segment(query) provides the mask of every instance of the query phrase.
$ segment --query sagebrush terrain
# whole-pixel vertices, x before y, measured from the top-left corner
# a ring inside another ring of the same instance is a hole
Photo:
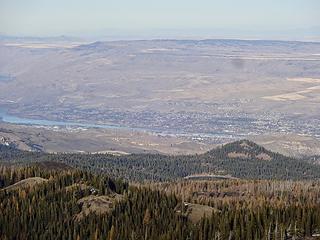
[[[99,42],[77,45],[66,42],[51,46],[42,42],[12,42],[4,41],[0,43],[0,73],[1,77],[0,105],[12,114],[32,118],[110,124],[176,134],[199,134],[203,137],[208,136],[222,142],[252,134],[283,132],[305,134],[319,138],[318,126],[319,104],[320,54],[320,43],[268,41],[214,40],[151,40],[149,41],[129,41]]]

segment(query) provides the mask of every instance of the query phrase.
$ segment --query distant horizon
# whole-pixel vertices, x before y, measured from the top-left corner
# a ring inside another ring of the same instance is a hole
[[[232,0],[219,1],[215,0],[204,0],[199,3],[189,0],[171,0],[156,1],[140,0],[132,2],[127,0],[119,1],[112,1],[94,0],[89,2],[85,0],[71,0],[67,1],[59,0],[54,1],[46,0],[31,0],[27,1],[11,0],[1,0],[0,5],[0,33],[11,36],[32,36],[36,37],[71,36],[92,39],[128,39],[175,38],[183,39],[194,38],[253,39],[269,40],[320,41],[320,17],[318,12],[320,8],[320,0],[263,0],[259,1],[251,0],[236,1]]]
[[[40,36],[42,35],[37,36],[29,35],[11,35],[5,34],[0,32],[0,41],[2,37],[3,38],[21,39],[30,40],[34,39],[45,40],[45,39],[52,40],[56,39],[59,40],[65,39],[65,41],[85,41],[93,43],[93,42],[124,41],[150,41],[155,40],[153,41],[160,40],[192,40],[196,41],[209,40],[228,40],[251,41],[267,41],[300,42],[320,43],[320,38],[298,38],[294,39],[286,38],[265,38],[253,37],[247,36],[249,37],[231,36],[151,36],[134,36],[126,35],[120,36],[115,35],[95,36],[81,36],[64,34],[58,35],[48,35]]]

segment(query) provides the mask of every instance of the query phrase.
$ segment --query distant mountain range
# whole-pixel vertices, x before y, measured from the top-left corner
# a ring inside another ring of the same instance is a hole
[[[166,41],[168,40],[186,42],[205,41],[203,42],[214,41],[232,41],[236,43],[248,41],[254,41],[263,43],[264,42],[300,42],[298,41],[305,42],[319,42],[320,40],[319,38],[313,37],[292,40],[279,38],[278,40],[277,38],[271,39],[237,37],[239,38],[231,37],[212,37],[206,36],[202,37],[186,38],[185,39],[180,37],[170,36],[165,37],[160,35],[152,37],[146,37],[142,35],[139,37],[134,37],[132,38],[124,35],[121,38],[121,35],[117,36],[108,35],[96,37],[84,36],[82,37],[69,35],[51,36],[16,36],[12,35],[0,34],[0,41],[6,40],[17,41],[39,41],[43,42],[50,41],[48,42],[60,41],[58,42],[66,41],[93,42],[98,41],[96,42],[111,41],[132,41],[139,40],[137,41],[143,40],[147,41],[158,40],[162,40]],[[320,27],[309,30],[311,31],[318,31],[320,34]]]
[[[0,41],[8,41],[35,42],[62,42],[79,41],[83,41],[83,39],[78,37],[69,36],[61,35],[62,36],[44,37],[26,36],[16,36],[6,35],[0,34]]]

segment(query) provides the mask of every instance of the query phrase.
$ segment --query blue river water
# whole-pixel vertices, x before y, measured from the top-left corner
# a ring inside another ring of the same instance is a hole
[[[10,81],[14,79],[15,78],[9,75],[1,75],[0,73],[0,82],[3,81],[1,82],[6,82]]]
[[[146,129],[136,128],[132,128],[123,126],[109,125],[99,124],[81,123],[77,122],[59,121],[46,120],[38,119],[34,119],[19,117],[8,114],[7,113],[4,109],[0,109],[0,121],[2,121],[8,123],[16,124],[29,125],[47,126],[74,127],[92,128],[113,129],[134,130],[146,131]]]
[[[170,135],[174,134],[175,136],[179,135],[180,136],[195,136],[208,137],[213,138],[218,136],[220,137],[222,136],[228,138],[233,138],[232,134],[226,133],[225,132],[219,133],[189,133],[179,132],[181,133],[174,132],[162,131],[153,129],[133,127],[113,125],[101,124],[83,123],[68,121],[58,121],[26,118],[15,116],[8,114],[6,110],[0,107],[0,121],[8,123],[24,125],[42,126],[53,127],[59,127],[66,128],[71,127],[75,128],[79,127],[89,129],[89,128],[104,129],[115,129],[131,131],[148,132],[153,132],[153,133]]]

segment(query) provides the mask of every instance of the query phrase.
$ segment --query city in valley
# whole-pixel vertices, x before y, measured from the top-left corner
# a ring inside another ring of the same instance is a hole
[[[47,151],[95,152],[108,151],[160,152],[173,154],[203,152],[213,146],[245,138],[256,141],[272,150],[293,155],[311,155],[319,153],[320,145],[319,119],[320,67],[320,44],[311,42],[227,40],[149,40],[139,41],[77,42],[73,39],[19,39],[3,37],[0,42],[1,63],[0,68],[0,104],[2,121],[0,135],[13,143],[28,149]],[[31,136],[38,134],[45,136],[40,140]],[[70,144],[61,144],[63,138]],[[82,134],[74,134],[75,130]],[[140,140],[135,139],[138,135]]]
[[[314,0],[224,0],[191,1],[185,0],[123,0],[119,1],[57,0],[52,1],[36,0],[0,0],[0,240],[320,240],[320,0]]]

